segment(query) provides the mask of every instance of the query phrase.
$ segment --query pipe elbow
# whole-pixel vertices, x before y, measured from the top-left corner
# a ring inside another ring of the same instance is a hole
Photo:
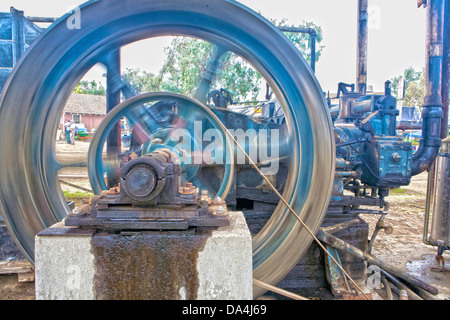
[[[435,99],[430,99],[435,96],[427,96],[425,99],[426,104],[424,105],[422,113],[423,124],[422,137],[418,149],[412,157],[412,163],[411,172],[412,176],[417,175],[425,171],[430,169],[438,154],[442,142],[440,137],[441,133],[441,120],[443,116],[442,105]]]
[[[438,154],[440,146],[424,146],[424,143],[421,141],[419,148],[413,156],[412,159],[411,171],[411,175],[414,176],[419,174],[430,169],[436,158]]]

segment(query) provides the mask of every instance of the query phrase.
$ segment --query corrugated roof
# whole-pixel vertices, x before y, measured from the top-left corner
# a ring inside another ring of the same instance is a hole
[[[72,93],[68,100],[64,109],[64,113],[85,114],[95,114],[106,115],[106,97],[97,95],[90,95],[84,94]]]

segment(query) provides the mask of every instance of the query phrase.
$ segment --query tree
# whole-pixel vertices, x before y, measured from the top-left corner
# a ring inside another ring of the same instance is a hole
[[[418,81],[424,72],[418,71],[417,72],[414,68],[410,67],[406,69],[405,70],[403,74],[404,75],[394,77],[391,81],[392,83],[392,91],[396,97],[398,93],[398,88],[399,82],[401,78],[405,79],[405,84],[407,84]]]
[[[404,70],[403,76],[397,76],[392,79],[392,91],[394,96],[398,95],[399,82],[401,78],[405,79],[405,95],[403,101],[405,106],[416,107],[421,107],[423,103],[424,95],[424,82],[425,84],[424,75],[424,71],[417,71],[411,67]]]
[[[84,94],[98,95],[105,96],[106,94],[106,89],[102,86],[101,82],[99,85],[95,80],[89,81],[85,80],[81,80],[77,85],[74,90],[75,93]]]
[[[161,89],[161,78],[156,76],[149,72],[143,71],[139,69],[127,69],[122,76],[126,83],[130,85],[134,91],[138,93],[160,91]]]
[[[193,95],[209,61],[214,53],[214,44],[194,38],[184,37],[175,37],[171,43],[164,51],[167,57],[163,66],[158,75],[137,69],[127,70],[123,76],[137,92],[164,91],[176,92],[189,96]],[[251,101],[257,98],[261,89],[262,76],[244,59],[231,52],[227,52],[220,58],[220,64],[215,83],[211,85],[211,90],[223,88],[231,92],[234,101]],[[302,53],[309,63],[311,55],[308,35],[299,33],[284,33]],[[314,28],[317,34],[316,38],[317,44],[322,41],[323,33],[320,27],[311,22],[305,22],[301,25],[294,27]],[[286,26],[288,20],[284,19],[280,21],[272,20],[273,24],[277,26]],[[324,46],[316,46],[316,59],[319,59]]]
[[[413,81],[406,85],[404,103],[405,106],[412,106],[421,108],[424,102],[425,86],[425,82],[424,75],[425,74],[421,73],[420,78],[415,81]]]

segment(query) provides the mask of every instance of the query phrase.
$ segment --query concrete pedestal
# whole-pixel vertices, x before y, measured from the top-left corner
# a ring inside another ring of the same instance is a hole
[[[241,300],[252,299],[252,239],[242,212],[230,212],[231,221],[230,226],[218,228],[214,230],[202,229],[191,229],[187,231],[145,232],[125,232],[116,234],[66,227],[61,222],[43,231],[36,236],[35,257],[36,291],[36,299],[43,300],[88,300],[113,299],[142,300],[148,299],[163,300],[187,299],[192,300]]]

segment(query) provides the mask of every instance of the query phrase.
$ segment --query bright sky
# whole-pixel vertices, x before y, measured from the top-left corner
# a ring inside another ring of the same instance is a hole
[[[328,0],[240,0],[240,2],[267,17],[280,20],[287,17],[289,24],[300,24],[304,21],[311,21],[323,28],[324,40],[320,45],[326,46],[316,66],[316,74],[324,91],[336,92],[338,82],[354,83],[356,79],[356,58],[357,36],[356,32],[357,20],[357,0],[348,0],[342,1]],[[405,68],[412,67],[419,70],[423,68],[425,63],[425,22],[426,10],[422,8],[418,9],[416,0],[369,0],[369,28],[368,77],[368,84],[373,86],[375,91],[382,91],[384,87],[384,82],[402,73]],[[80,0],[2,0],[0,4],[0,12],[9,12],[11,6],[24,11],[27,16],[42,16],[59,17],[71,8],[84,2]],[[165,60],[161,50],[149,50],[147,45],[141,44],[132,48],[124,48],[122,64],[124,68],[140,67],[147,70],[156,69]],[[167,40],[153,43],[153,47],[157,46],[161,48],[168,44]],[[153,65],[148,65],[149,60],[153,61]]]

